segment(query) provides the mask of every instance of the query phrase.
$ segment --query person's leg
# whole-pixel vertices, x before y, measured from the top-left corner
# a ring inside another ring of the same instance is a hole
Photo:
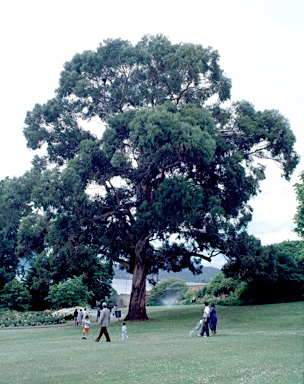
[[[212,336],[214,333],[214,324],[213,320],[210,319],[210,323],[209,324]]]
[[[206,324],[204,320],[203,323],[202,329],[200,333],[200,336],[203,336],[205,331],[205,324]]]
[[[106,327],[104,327],[104,332],[106,339],[107,342],[110,342],[111,341],[108,331]]]
[[[206,330],[205,328],[206,331],[206,334],[208,338],[209,336],[209,319],[206,323],[205,321],[206,326]]]
[[[99,341],[102,336],[104,332],[104,327],[101,327],[100,330],[99,334],[95,340],[95,341]]]

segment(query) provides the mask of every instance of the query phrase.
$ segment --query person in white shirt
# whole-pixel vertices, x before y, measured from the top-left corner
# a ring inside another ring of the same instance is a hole
[[[83,312],[83,316],[82,321],[84,325],[84,320],[85,320],[87,313],[88,315],[87,308],[84,308]]]
[[[83,329],[83,337],[81,338],[86,339],[87,339],[88,335],[89,327],[90,329],[90,324],[89,315],[86,315],[83,321],[84,328]]]
[[[204,306],[205,306],[204,310],[203,319],[203,325],[202,330],[200,334],[200,336],[204,336],[204,333],[206,333],[206,335],[205,337],[209,337],[209,325],[210,313],[210,309],[208,305],[208,302],[204,302]]]
[[[78,317],[77,320],[78,326],[81,326],[82,325],[83,317],[83,312],[81,308],[78,313]]]
[[[127,332],[127,328],[124,321],[123,323],[122,321],[122,340],[124,340],[128,339]]]

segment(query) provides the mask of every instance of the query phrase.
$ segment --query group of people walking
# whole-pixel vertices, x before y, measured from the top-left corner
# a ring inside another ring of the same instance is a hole
[[[216,335],[217,321],[217,316],[216,312],[215,303],[213,302],[210,303],[210,308],[208,302],[204,302],[203,324],[200,334],[201,337],[209,337],[209,326],[211,331],[212,335]],[[111,313],[110,309],[107,307],[107,303],[105,301],[102,305],[102,311],[98,305],[97,310],[97,318],[100,329],[99,333],[94,342],[99,342],[102,336],[105,334],[106,342],[111,342],[111,340],[107,328],[110,325]],[[83,339],[87,339],[90,326],[90,318],[89,314],[86,308],[84,310],[80,309],[79,311],[75,308],[74,315],[74,325],[77,326],[83,325]],[[128,338],[127,333],[127,327],[124,321],[122,324],[122,340],[126,340]],[[116,313],[118,310],[117,305],[115,305],[115,316],[117,317]]]
[[[100,331],[98,335],[95,340],[95,342],[99,342],[103,334],[104,336],[105,334],[106,342],[111,342],[111,340],[107,328],[110,324],[111,312],[106,303],[105,301],[102,305],[102,311],[99,305],[97,307],[97,315],[96,322],[97,320],[100,327]],[[89,314],[86,308],[84,310],[80,309],[79,311],[75,308],[74,315],[74,326],[83,326],[83,339],[87,339],[90,326],[90,318]],[[126,340],[128,338],[127,333],[127,327],[124,321],[122,324],[122,340]],[[118,308],[115,304],[115,317],[118,317]]]
[[[87,308],[84,308],[84,310],[81,309],[78,311],[77,307],[74,312],[74,326],[83,326],[83,339],[87,339],[90,326],[90,318],[89,313],[87,310]]]
[[[205,337],[209,337],[209,325],[213,336],[214,335],[216,334],[217,321],[217,318],[215,306],[215,303],[213,302],[210,303],[210,309],[208,302],[204,302],[204,306],[203,323],[202,329],[200,333],[200,336]]]
[[[87,308],[81,309],[78,311],[77,307],[74,312],[74,326],[82,326],[84,321],[85,320],[87,315],[89,316],[89,312],[88,312]]]

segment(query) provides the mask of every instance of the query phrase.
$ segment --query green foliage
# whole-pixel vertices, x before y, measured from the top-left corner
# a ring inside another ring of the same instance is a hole
[[[28,289],[32,297],[32,309],[41,310],[46,309],[47,305],[45,299],[48,294],[50,286],[53,280],[51,270],[52,272],[51,258],[47,256],[45,252],[43,252],[40,254],[32,257],[28,268],[25,274],[25,279],[24,284]]]
[[[5,284],[3,288],[0,293],[1,308],[7,308],[11,310],[24,311],[28,309],[31,301],[31,297],[28,291],[21,282],[14,278],[13,280]]]
[[[43,312],[32,312],[34,311],[26,312],[19,312],[15,311],[0,313],[0,327],[24,327],[33,326],[50,325],[63,324],[67,322],[67,320],[74,320],[74,312],[75,308],[66,308],[54,311],[46,310]]]
[[[267,246],[259,247],[257,242],[255,248],[247,248],[248,253],[240,253],[233,258],[223,267],[223,271],[226,276],[231,277],[237,282],[242,283],[235,293],[236,297],[246,303],[254,302],[263,303],[286,301],[302,300],[304,292],[304,266],[302,254],[303,246],[303,241],[286,241],[281,243]]]
[[[296,183],[295,186],[296,194],[298,202],[297,212],[294,219],[295,219],[296,226],[295,230],[302,239],[304,239],[304,170],[300,175],[300,177],[301,183]],[[304,251],[303,253],[303,258],[304,256]]]
[[[17,272],[19,258],[15,251],[17,244],[17,235],[21,217],[27,214],[31,209],[28,203],[29,193],[29,186],[32,180],[28,177],[24,176],[24,177],[0,180],[0,291],[4,286],[5,284],[13,279]]]
[[[241,281],[237,286],[234,293],[234,298],[237,300],[241,300],[244,296],[244,292],[245,294],[247,290],[248,292],[248,283],[244,281]]]
[[[28,146],[34,150],[46,144],[47,160],[35,159],[34,170],[40,175],[30,197],[36,207],[42,211],[50,224],[42,237],[32,234],[32,243],[37,254],[43,237],[45,249],[52,253],[53,279],[57,283],[72,276],[81,259],[93,264],[97,255],[120,264],[133,275],[134,290],[130,302],[130,318],[147,320],[144,302],[146,276],[159,270],[177,271],[186,268],[197,274],[201,271],[201,259],[209,259],[220,252],[233,258],[236,250],[234,244],[251,219],[250,198],[258,193],[260,181],[265,178],[265,166],[260,164],[259,159],[273,159],[282,169],[282,175],[288,180],[299,159],[293,149],[295,138],[286,119],[277,111],[256,111],[249,102],[243,101],[224,108],[222,103],[230,98],[231,83],[219,65],[218,51],[193,44],[172,44],[164,35],[145,36],[135,45],[120,39],[104,41],[96,50],[76,54],[64,67],[55,97],[43,105],[36,104],[26,115],[24,133]],[[104,134],[100,140],[84,128],[92,119],[106,125]],[[92,186],[96,187],[96,193],[87,193]],[[25,238],[18,245],[24,249]],[[52,169],[45,166],[44,162],[52,164]]]
[[[229,295],[234,292],[235,289],[237,284],[236,281],[231,278],[227,278],[224,274],[225,273],[220,272],[212,279],[210,283],[207,284],[207,285],[197,292],[197,296],[198,298],[202,298],[206,295],[208,295],[212,297],[216,296]]]
[[[45,300],[51,303],[53,307],[64,307],[79,306],[77,305],[83,306],[87,305],[92,294],[93,293],[89,292],[87,286],[84,285],[80,277],[74,277],[62,283],[52,285],[50,288],[49,293]]]
[[[196,303],[197,299],[195,294],[194,294],[193,290],[189,289],[188,289],[184,295],[184,299],[182,300],[181,304],[188,305],[195,303]]]
[[[178,278],[171,278],[160,282],[153,287],[150,292],[149,300],[148,305],[173,305],[182,300],[184,296],[188,289],[186,282]]]
[[[87,247],[82,244],[84,233],[82,222],[77,222],[75,217],[62,217],[55,221],[52,220],[52,214],[42,216],[35,213],[30,216],[24,217],[21,223],[18,235],[18,251],[27,250],[32,253],[28,257],[28,266],[25,276],[26,284],[33,297],[33,309],[37,309],[41,310],[46,308],[45,298],[48,294],[49,289],[52,282],[58,283],[63,282],[74,276],[81,276],[83,282],[93,294],[91,298],[93,304],[95,300],[105,296],[109,296],[113,274],[111,263],[103,262],[96,254],[96,249]],[[48,194],[47,188],[44,195]],[[52,187],[50,194],[54,191]],[[38,193],[36,188],[34,193]],[[36,251],[41,253],[37,255]]]
[[[222,268],[223,272],[216,275],[211,282],[198,292],[196,296],[201,300],[205,299],[214,301],[221,305],[241,305],[253,303],[271,303],[273,302],[303,300],[304,290],[304,270],[302,253],[303,249],[303,241],[287,241],[277,244],[262,247],[259,241],[252,236],[248,236],[244,234],[239,239],[238,243],[233,250],[235,256]],[[240,252],[237,255],[236,248]]]

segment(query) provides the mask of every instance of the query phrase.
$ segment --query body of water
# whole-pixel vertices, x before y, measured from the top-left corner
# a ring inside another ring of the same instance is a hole
[[[131,292],[132,284],[132,280],[130,279],[113,279],[112,286],[117,292],[119,294],[130,294]],[[148,290],[148,292],[151,288],[151,285],[150,285],[147,280],[146,285],[146,290]]]
[[[117,292],[119,294],[130,294],[131,292],[132,284],[132,280],[130,279],[113,279],[112,286]],[[197,283],[187,282],[187,285],[195,286],[196,285],[207,285],[202,283]],[[151,290],[152,286],[146,280],[146,290],[149,291]]]

